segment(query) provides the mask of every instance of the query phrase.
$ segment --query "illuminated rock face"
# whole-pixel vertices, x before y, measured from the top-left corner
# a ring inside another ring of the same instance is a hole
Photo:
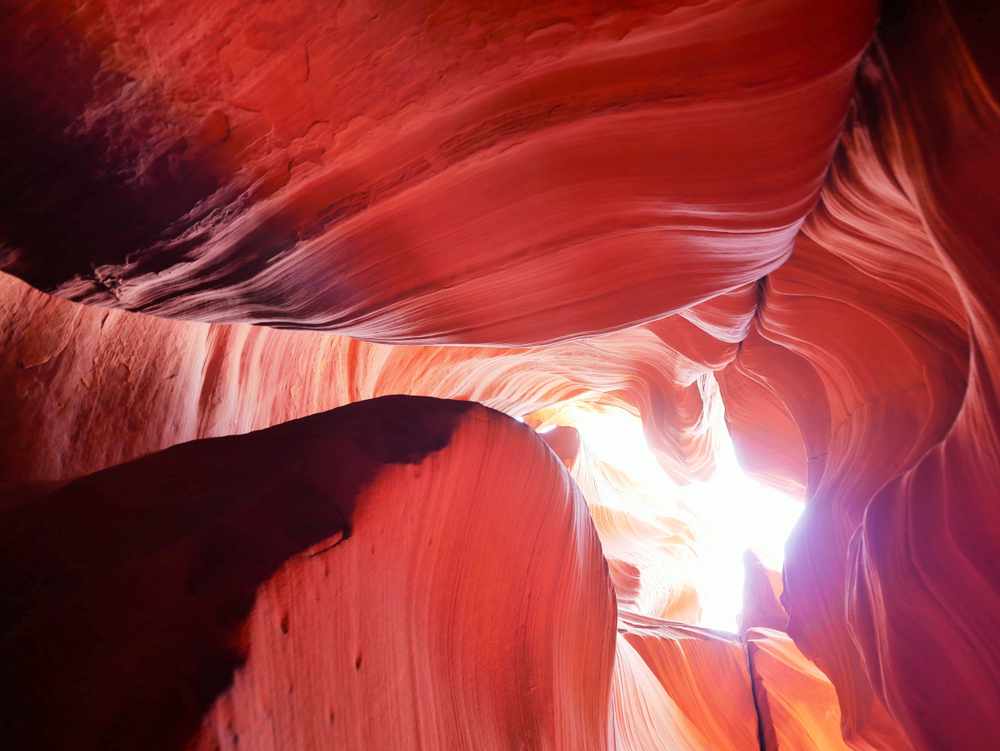
[[[190,443],[78,480],[37,501],[8,511],[3,520],[5,641],[4,740],[19,748],[178,748],[193,736],[195,748],[287,748],[334,744],[357,748],[509,748],[518,742],[545,748],[606,748],[615,618],[614,593],[584,501],[558,462],[529,428],[474,404],[389,396],[244,436]],[[374,712],[370,696],[387,704]]]
[[[670,699],[662,703],[671,709],[674,726],[688,734],[688,747],[723,751],[759,748],[757,718],[744,649],[736,636],[620,611],[619,618],[619,653],[634,650]]]
[[[957,24],[934,4],[917,4],[893,27],[859,73],[857,101],[820,204],[808,220],[790,261],[769,277],[753,336],[721,379],[724,400],[737,393],[743,406],[733,434],[752,440],[771,433],[776,451],[788,446],[792,425],[801,436],[809,479],[805,514],[788,545],[783,602],[789,614],[788,633],[837,688],[846,739],[854,745],[902,745],[901,733],[917,748],[990,748],[1000,735],[995,713],[997,652],[985,639],[998,616],[996,517],[989,499],[1000,470],[994,400],[998,270],[991,238],[997,224],[997,194],[983,173],[999,164],[997,107],[982,71],[996,71],[990,58],[977,60],[961,41]],[[942,71],[925,68],[930,49],[950,61]],[[761,406],[757,418],[746,419],[751,402]],[[770,446],[756,443],[753,452],[764,455]],[[970,23],[957,8],[958,25]]]
[[[816,748],[832,751],[848,751],[849,747],[842,739],[836,691],[825,675],[802,654],[787,635],[774,630],[751,628],[745,634],[747,652],[754,685],[754,694],[760,719],[764,751],[776,751],[780,749]]]
[[[560,426],[542,434],[543,439],[563,462],[585,498],[614,582],[618,606],[635,614],[691,623],[700,622],[701,610],[696,585],[700,530],[700,522],[689,510],[655,494],[632,478],[590,454],[574,427]]]
[[[711,474],[717,425],[710,417],[719,409],[718,391],[708,372],[732,359],[701,361],[690,360],[686,340],[673,346],[644,326],[600,338],[540,348],[403,347],[370,343],[345,337],[250,326],[223,326],[173,321],[73,304],[43,295],[8,276],[0,276],[0,321],[6,338],[0,369],[0,444],[3,448],[0,482],[68,479],[187,440],[246,432],[364,399],[399,393],[474,400],[516,416],[571,399],[640,413],[652,447],[664,469],[680,481]],[[720,342],[696,329],[703,339]],[[677,325],[694,329],[685,319]]]
[[[781,631],[787,629],[788,615],[780,601],[784,588],[781,572],[769,567],[753,549],[747,549],[743,555],[744,569],[743,608],[739,618],[739,631],[742,637],[750,628],[766,628]]]
[[[40,1],[0,8],[0,269],[0,471],[2,553],[4,737],[19,748],[307,748],[328,743],[371,748],[712,748],[995,749],[1000,741],[1000,567],[1000,405],[1000,230],[997,11],[919,0],[900,6],[861,2],[445,4],[177,3]],[[391,393],[474,401],[541,427],[568,401],[637,413],[661,466],[680,482],[709,477],[723,417],[747,473],[806,502],[780,577],[749,558],[741,642],[672,620],[697,620],[695,525],[675,508],[653,515],[643,490],[592,457],[568,429],[545,436],[485,408],[431,400],[364,401]]]

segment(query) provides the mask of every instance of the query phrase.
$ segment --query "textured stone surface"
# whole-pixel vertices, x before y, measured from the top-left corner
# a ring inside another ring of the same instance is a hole
[[[745,653],[739,640],[733,635],[621,611],[619,615],[620,650],[622,640],[638,655],[669,697],[676,725],[693,727],[691,734],[696,737],[695,748],[720,751],[755,751],[759,748],[757,719]]]
[[[13,71],[0,89],[8,154],[2,215],[8,270],[38,286],[81,301],[209,322],[255,322],[336,331],[374,340],[417,343],[536,344],[606,332],[663,316],[756,281],[788,257],[799,225],[815,201],[850,98],[854,69],[871,33],[877,5],[869,0],[822,4],[794,0],[635,3],[421,4],[266,2],[173,3],[106,1],[11,5],[2,16],[8,39],[0,65]]]
[[[184,499],[222,496],[217,449],[239,465],[244,501],[268,509],[241,459],[218,448],[283,432],[193,444],[119,464],[194,439],[234,436],[393,392],[481,401],[534,427],[558,423],[561,404],[637,413],[660,464],[680,482],[711,475],[723,405],[739,459],[750,475],[805,501],[787,550],[780,595],[775,575],[750,566],[743,624],[771,700],[767,723],[757,695],[765,741],[830,749],[995,749],[1000,738],[1000,61],[997,11],[969,2],[550,3],[430,6],[290,2],[53,1],[8,4],[0,9],[0,510],[12,544],[3,546],[10,617],[27,621],[5,634],[14,733],[61,732],[62,746],[101,745],[104,731],[148,748],[147,728],[166,748],[201,728],[199,744],[232,744],[230,722],[247,728],[239,742],[308,747],[311,738],[372,746],[742,747],[747,696],[731,640],[636,618],[697,618],[693,523],[586,454],[569,430],[547,438],[553,454],[528,429],[488,413],[499,438],[412,481],[472,483],[477,461],[536,505],[516,506],[522,520],[483,482],[480,512],[515,535],[540,533],[530,517],[562,499],[594,516],[514,544],[495,555],[518,573],[519,543],[546,561],[497,643],[530,645],[548,656],[549,637],[522,630],[570,570],[544,557],[585,558],[593,575],[576,583],[597,595],[573,605],[573,629],[592,626],[599,675],[578,701],[518,676],[508,689],[320,726],[309,695],[283,693],[288,671],[308,671],[341,636],[335,615],[327,633],[314,599],[331,603],[344,590],[311,589],[317,562],[292,561],[290,548],[251,555],[236,608],[199,621],[207,594],[181,597],[180,570],[156,561]],[[441,648],[461,632],[450,611],[389,624],[375,675],[344,663],[351,679],[370,681],[361,694],[410,690],[420,701],[439,702],[454,686],[418,691],[395,672],[396,638]],[[181,676],[176,725],[148,679],[117,716],[141,663],[119,659],[142,643],[154,674]],[[230,668],[233,623],[256,644],[234,684],[202,684],[185,672],[203,658]],[[425,572],[422,558],[394,548],[396,565],[338,577],[338,588],[364,580],[372,592]],[[505,649],[448,653],[502,684]],[[273,628],[274,607],[314,624],[289,653]],[[457,566],[496,584],[473,546]],[[706,724],[704,685],[726,687]],[[108,597],[113,609],[65,603],[59,597]],[[672,673],[651,657],[654,642],[680,666]],[[427,524],[450,509],[421,497]],[[295,514],[246,534],[279,535]],[[166,471],[176,456],[194,463],[179,474]],[[293,491],[293,505],[311,503],[309,492]]]
[[[838,689],[845,738],[853,744],[905,746],[904,733],[917,748],[990,748],[1000,734],[992,708],[1000,697],[994,679],[997,650],[980,636],[994,632],[997,614],[996,519],[990,490],[999,471],[993,399],[997,272],[992,244],[998,195],[984,173],[1000,162],[996,147],[1000,119],[990,86],[960,36],[965,10],[956,6],[954,19],[935,3],[919,3],[887,20],[882,42],[859,72],[857,99],[820,204],[807,221],[789,262],[769,277],[755,326],[761,336],[748,338],[732,366],[720,376],[724,401],[739,393],[742,404],[733,435],[750,443],[754,457],[785,451],[798,431],[809,467],[806,510],[787,548],[783,602],[789,614],[788,633]],[[950,62],[939,70],[925,67],[931,51]],[[748,418],[752,404],[762,405],[757,417]],[[797,467],[786,483],[802,477]]]

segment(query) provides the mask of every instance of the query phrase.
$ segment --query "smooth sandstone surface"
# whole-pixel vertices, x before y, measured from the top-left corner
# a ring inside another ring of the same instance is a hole
[[[475,404],[397,396],[363,402],[244,436],[192,442],[78,480],[0,517],[4,556],[3,719],[7,742],[18,748],[288,748],[335,744],[358,748],[607,748],[615,615],[613,590],[583,498],[555,457],[528,427]]]
[[[773,568],[771,563],[756,550],[749,548],[743,554],[744,574],[742,610],[738,618],[738,629],[741,637],[745,638],[746,632],[752,628],[764,628],[783,632],[787,628],[788,614],[781,602],[784,587],[781,571]]]
[[[763,751],[777,751],[781,749],[822,749],[832,751],[848,751],[851,747],[843,742],[840,727],[840,715],[836,691],[825,675],[802,654],[786,634],[766,628],[750,628],[745,635],[747,652],[753,682],[756,705],[760,716]]]
[[[735,436],[775,436],[775,442],[754,445],[755,456],[789,445],[790,423],[798,429],[807,460],[807,508],[787,550],[784,600],[790,637],[829,676],[838,691],[845,739],[857,746],[990,748],[1000,733],[996,723],[995,648],[980,636],[995,632],[996,605],[995,518],[990,489],[998,473],[994,379],[996,272],[990,234],[996,221],[996,191],[983,174],[996,163],[997,108],[991,81],[963,42],[962,34],[975,16],[959,5],[949,11],[934,3],[918,3],[894,17],[859,74],[856,102],[820,204],[807,221],[790,261],[770,277],[756,324],[761,338],[747,341],[731,371],[721,375],[723,398],[747,386]],[[924,66],[930,48],[950,62],[933,73]],[[762,405],[759,419],[747,418],[754,403]]]
[[[746,748],[754,722],[767,747],[994,750],[1000,738],[1000,522],[994,498],[1000,475],[1000,255],[1000,104],[999,12],[968,0],[804,2],[398,4],[37,0],[0,11],[0,481],[6,626],[3,637],[6,737],[40,746],[141,748],[232,747],[305,748],[334,740],[366,747]],[[395,393],[475,401],[541,428],[559,424],[565,404],[637,414],[659,464],[679,483],[709,478],[723,423],[748,475],[805,501],[780,578],[748,561],[743,627],[753,684],[737,641],[673,621],[697,621],[698,524],[589,452],[568,429],[544,439],[483,407],[434,407],[407,420],[330,417],[383,409],[366,400]],[[449,536],[463,507],[479,527],[436,559],[416,543],[426,524]],[[364,634],[378,642],[354,663],[359,627],[339,619],[338,602],[374,608]],[[386,428],[408,459],[400,464],[359,438]],[[296,465],[327,438],[343,461]],[[429,578],[440,573],[462,602],[445,611]],[[349,477],[318,494],[295,473]],[[352,535],[313,559],[296,555],[350,530]],[[481,641],[461,639],[465,615],[482,619]],[[360,539],[386,557],[369,566]],[[508,615],[485,620],[479,600]],[[332,424],[325,439],[301,426]],[[331,585],[319,565],[336,558]]]
[[[739,640],[734,635],[619,610],[619,637],[639,656],[670,698],[676,714],[697,731],[699,748],[720,750],[758,749],[758,723],[746,656]]]

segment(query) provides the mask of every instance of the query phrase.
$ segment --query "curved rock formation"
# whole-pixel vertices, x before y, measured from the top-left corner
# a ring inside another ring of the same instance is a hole
[[[992,176],[1000,162],[1000,112],[995,48],[965,47],[960,36],[978,21],[960,4],[953,19],[938,6],[921,4],[907,17],[897,36],[886,37],[886,58],[894,76],[893,103],[898,106],[902,153],[889,151],[898,160],[909,157],[912,194],[950,281],[958,288],[968,323],[970,356],[967,391],[948,433],[904,473],[897,474],[873,498],[852,547],[849,563],[849,619],[878,693],[918,747],[930,749],[950,744],[970,748],[986,748],[1000,738],[1000,720],[994,710],[1000,698],[1000,652],[991,636],[1000,624],[1000,590],[997,586],[1000,535],[992,488],[1000,477],[1000,410],[997,399],[1000,370],[996,344],[1000,326],[999,265],[995,247],[998,226],[997,191]],[[932,70],[918,50],[931,46],[947,54],[950,66]],[[933,658],[922,645],[932,642],[941,646]],[[945,676],[939,665],[953,666]]]
[[[1000,734],[990,710],[1000,697],[993,680],[994,649],[969,635],[990,633],[997,610],[987,582],[995,579],[991,512],[975,500],[1000,469],[995,452],[991,365],[996,274],[986,237],[995,219],[995,194],[981,171],[996,159],[997,107],[946,11],[929,2],[908,10],[860,72],[856,104],[820,205],[807,222],[790,261],[770,277],[757,324],[761,338],[748,338],[733,368],[720,377],[724,399],[742,390],[736,438],[776,437],[753,448],[754,456],[794,445],[793,425],[801,437],[808,466],[808,505],[787,552],[785,600],[791,637],[832,679],[840,699],[846,739],[854,744],[905,746],[904,735],[918,748],[989,748]],[[949,62],[945,72],[914,78],[929,49],[939,49]],[[954,669],[942,670],[942,665],[971,666],[956,689]],[[951,652],[947,658],[925,646],[934,643]],[[761,404],[760,421],[752,418],[752,404]],[[958,145],[980,143],[974,155]],[[803,476],[798,467],[787,482]]]
[[[669,622],[620,610],[619,617],[619,655],[624,650],[623,641],[640,657],[670,699],[675,724],[694,729],[688,733],[698,738],[696,748],[713,749],[717,751],[758,750],[757,719],[744,650],[735,636],[674,622]],[[660,748],[665,744],[661,737]]]
[[[335,331],[378,341],[528,345],[608,332],[675,312],[757,280],[786,259],[800,223],[815,201],[850,97],[855,67],[869,37],[877,8],[868,0],[823,5],[795,0],[742,3],[533,4],[530,9],[445,4],[432,12],[413,2],[390,8],[374,3],[329,10],[304,2],[170,6],[105,0],[97,5],[42,3],[8,9],[2,20],[8,36],[0,66],[11,71],[1,90],[4,141],[17,143],[2,191],[15,197],[1,213],[8,270],[41,288],[78,300],[172,317],[226,323],[251,322]],[[535,280],[560,277],[558,288]]]
[[[543,349],[431,347],[414,348],[375,344],[338,336],[247,326],[220,326],[174,321],[80,306],[42,295],[11,278],[0,276],[0,321],[4,335],[0,399],[0,482],[69,479],[187,440],[247,432],[363,399],[398,393],[469,399],[518,416],[570,400],[624,408],[641,415],[660,464],[679,481],[708,476],[713,468],[714,423],[704,417],[704,403],[718,401],[706,365],[697,364],[642,327],[597,340],[580,341]]]
[[[291,748],[335,744],[358,748],[606,748],[615,615],[613,591],[583,499],[558,462],[529,429],[477,405],[388,396],[244,436],[193,442],[77,480],[51,494],[2,513],[4,632],[2,652],[4,742],[18,748]]]
[[[757,726],[765,746],[917,750],[996,748],[1000,737],[1000,528],[993,498],[1000,478],[1000,195],[995,184],[1000,162],[1000,11],[963,0],[687,2],[402,3],[214,2],[39,0],[0,7],[0,269],[0,390],[0,483],[3,535],[5,741],[25,745],[150,747],[257,745],[292,749],[330,741],[370,747],[746,748]],[[660,465],[680,483],[710,477],[723,413],[740,462],[750,475],[806,502],[787,548],[783,582],[749,558],[743,620],[755,694],[736,640],[658,618],[696,618],[694,521],[589,452],[569,429],[542,438],[483,407],[363,400],[394,393],[475,400],[538,428],[571,424],[566,407],[637,414]],[[353,536],[312,558],[301,553],[353,530]],[[381,412],[390,403],[412,417],[396,423]],[[357,663],[358,634],[375,641]],[[328,439],[330,460],[308,464]],[[421,547],[425,525],[442,545]],[[363,704],[391,696],[392,711]]]
[[[574,427],[559,426],[540,435],[563,462],[585,498],[609,566],[619,607],[635,613],[669,620],[699,623],[701,615],[697,586],[699,540],[702,524],[689,509],[672,499],[659,496],[641,483],[592,454]]]

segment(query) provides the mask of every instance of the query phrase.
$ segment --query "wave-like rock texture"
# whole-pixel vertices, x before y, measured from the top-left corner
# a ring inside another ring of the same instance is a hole
[[[737,636],[695,627],[701,616],[697,587],[700,522],[687,508],[664,497],[593,454],[575,427],[558,425],[539,434],[569,471],[587,502],[614,585],[619,615],[612,707],[617,748],[621,751],[672,748],[694,751],[758,750],[757,719],[744,650]],[[530,415],[525,422],[542,427],[554,421],[573,421],[581,406],[574,404]]]
[[[619,748],[690,748],[708,751],[754,751],[758,750],[758,723],[745,653],[738,638],[733,635],[641,615],[621,609],[619,613],[618,671],[631,670],[648,682],[647,670],[661,690],[649,693],[660,695],[659,711],[674,719],[668,725],[683,731],[675,747],[667,744],[668,734],[652,735],[649,745],[643,745],[641,731],[632,732],[639,742]],[[631,727],[636,728],[643,720],[635,719]],[[627,718],[617,722],[628,724]],[[632,709],[633,717],[640,713]]]
[[[647,436],[661,465],[680,482],[710,475],[718,424],[708,417],[721,407],[710,369],[721,366],[710,344],[720,341],[700,330],[671,344],[645,328],[546,348],[403,347],[370,343],[336,335],[174,321],[80,305],[43,295],[11,277],[0,274],[0,329],[3,333],[0,372],[0,482],[71,479],[187,440],[244,433],[364,399],[399,393],[472,400],[516,416],[569,401],[623,408],[642,417]],[[706,358],[696,363],[691,341],[700,343]],[[682,319],[675,325],[682,331],[695,327]]]
[[[248,435],[189,443],[86,477],[0,515],[3,557],[2,711],[6,743],[15,748],[282,749],[336,746],[355,748],[607,748],[616,618],[612,586],[585,503],[558,460],[528,427],[477,405],[409,397],[389,397],[350,406]]]
[[[243,722],[240,745],[266,736],[246,697],[281,690],[300,653],[329,656],[291,617],[318,624],[322,614],[308,601],[318,562],[287,560],[312,534],[341,535],[350,515],[305,528],[269,508],[268,453],[230,484],[218,473],[245,465],[185,446],[70,483],[58,483],[191,439],[243,433],[382,394],[399,392],[475,400],[512,415],[548,418],[569,400],[637,413],[662,466],[681,482],[710,475],[721,396],[739,460],[755,478],[805,499],[806,509],[788,544],[780,602],[789,638],[835,687],[843,742],[853,749],[994,749],[1000,736],[1000,529],[994,494],[1000,482],[1000,198],[999,13],[965,0],[885,3],[874,42],[877,3],[791,0],[506,5],[271,3],[42,0],[0,8],[0,267],[40,289],[114,311],[49,298],[9,278],[0,279],[0,480],[34,482],[1,489],[0,504],[22,542],[5,546],[12,615],[41,619],[14,632],[11,658],[52,697],[54,722],[41,722],[30,692],[0,703],[23,734],[33,720],[68,746],[101,745],[104,727],[173,742],[159,683],[134,681],[148,658],[166,676],[206,661],[216,682],[247,634],[262,646],[202,727],[205,743]],[[581,601],[566,629],[602,619],[594,686],[611,704],[588,697],[588,743],[647,747],[665,736],[686,747],[715,742],[626,632],[615,637],[608,576],[628,607],[677,615],[691,599],[648,566],[665,530],[613,504],[635,490],[601,467],[581,475],[612,563],[605,573],[592,528],[578,532],[604,600]],[[529,697],[548,688],[517,675],[518,696],[474,694],[468,733],[492,733],[504,723],[571,746],[569,726]],[[574,514],[585,507],[560,463],[533,435],[490,415],[481,429],[526,436],[495,449],[547,467],[537,479],[491,470],[526,500],[561,482]],[[748,580],[747,625],[779,625],[781,614],[760,577]],[[511,519],[486,483],[490,522],[524,532],[553,495]],[[428,451],[444,458],[480,408],[469,408],[446,436],[422,422]],[[271,530],[278,537],[245,573],[227,551]],[[199,721],[217,692],[201,688],[176,700],[179,714]],[[75,596],[135,601],[142,607],[120,620]],[[358,565],[354,574],[381,592],[403,572]],[[116,671],[110,696],[67,678]],[[771,647],[799,666],[790,643],[773,634],[757,641],[760,660]],[[535,636],[500,634],[486,626],[499,654]],[[69,671],[65,683],[41,649],[49,638]],[[219,572],[188,593],[188,564]],[[512,663],[469,660],[493,680]],[[274,611],[289,603],[287,636],[273,631]],[[384,722],[371,742],[404,746]],[[497,560],[531,568],[510,543]],[[422,498],[429,525],[449,511]],[[411,482],[462,475],[448,465]],[[294,725],[270,693],[282,734]],[[131,689],[142,707],[116,714]],[[340,665],[353,680],[369,680],[361,666]],[[347,540],[322,556],[350,559]],[[167,471],[175,456],[191,458],[183,472]],[[167,478],[158,486],[147,478],[161,463]],[[223,500],[188,508],[203,493]],[[154,500],[171,520],[154,522]],[[286,655],[281,639],[304,639]],[[97,493],[106,481],[123,495]]]
[[[914,165],[907,173],[910,190],[948,275],[960,293],[968,326],[970,352],[968,384],[960,410],[945,436],[905,472],[894,476],[873,498],[859,532],[853,540],[849,562],[849,618],[877,692],[920,748],[989,748],[1000,738],[1000,682],[1000,647],[994,638],[1000,628],[1000,527],[994,489],[1000,481],[1000,260],[995,247],[1000,233],[1000,197],[995,178],[1000,165],[1000,80],[996,45],[982,45],[981,23],[999,20],[995,9],[984,18],[959,2],[953,20],[937,6],[918,4],[885,43],[886,62],[893,75],[899,141],[884,146],[895,167]],[[948,66],[931,65],[922,49],[941,49]],[[958,30],[974,41],[970,47],[963,44]]]
[[[34,285],[77,300],[190,320],[258,323],[345,333],[374,341],[532,345],[612,331],[664,316],[756,281],[783,262],[821,186],[851,94],[856,65],[870,37],[878,5],[872,0],[820,4],[799,0],[571,4],[555,0],[526,7],[449,2],[436,6],[366,2],[333,8],[300,0],[272,3],[229,0],[212,4],[77,0],[9,5],[3,12],[0,101],[5,162],[0,213],[5,269]]]
[[[1000,197],[990,176],[1000,167],[1000,110],[996,103],[996,56],[992,47],[966,47],[961,34],[976,36],[983,19],[957,4],[951,13],[935,2],[920,2],[886,15],[881,40],[859,72],[857,98],[820,203],[806,223],[789,262],[768,277],[755,327],[733,364],[719,376],[724,402],[742,405],[731,417],[734,438],[747,446],[741,457],[787,456],[800,445],[804,462],[766,467],[781,486],[807,479],[807,508],[788,545],[783,600],[789,614],[788,633],[831,679],[839,696],[845,738],[852,747],[993,748],[1000,735],[998,720],[1000,655],[992,639],[1000,623],[999,535],[992,489],[1000,478],[1000,411],[996,406],[999,267],[995,247]]]

